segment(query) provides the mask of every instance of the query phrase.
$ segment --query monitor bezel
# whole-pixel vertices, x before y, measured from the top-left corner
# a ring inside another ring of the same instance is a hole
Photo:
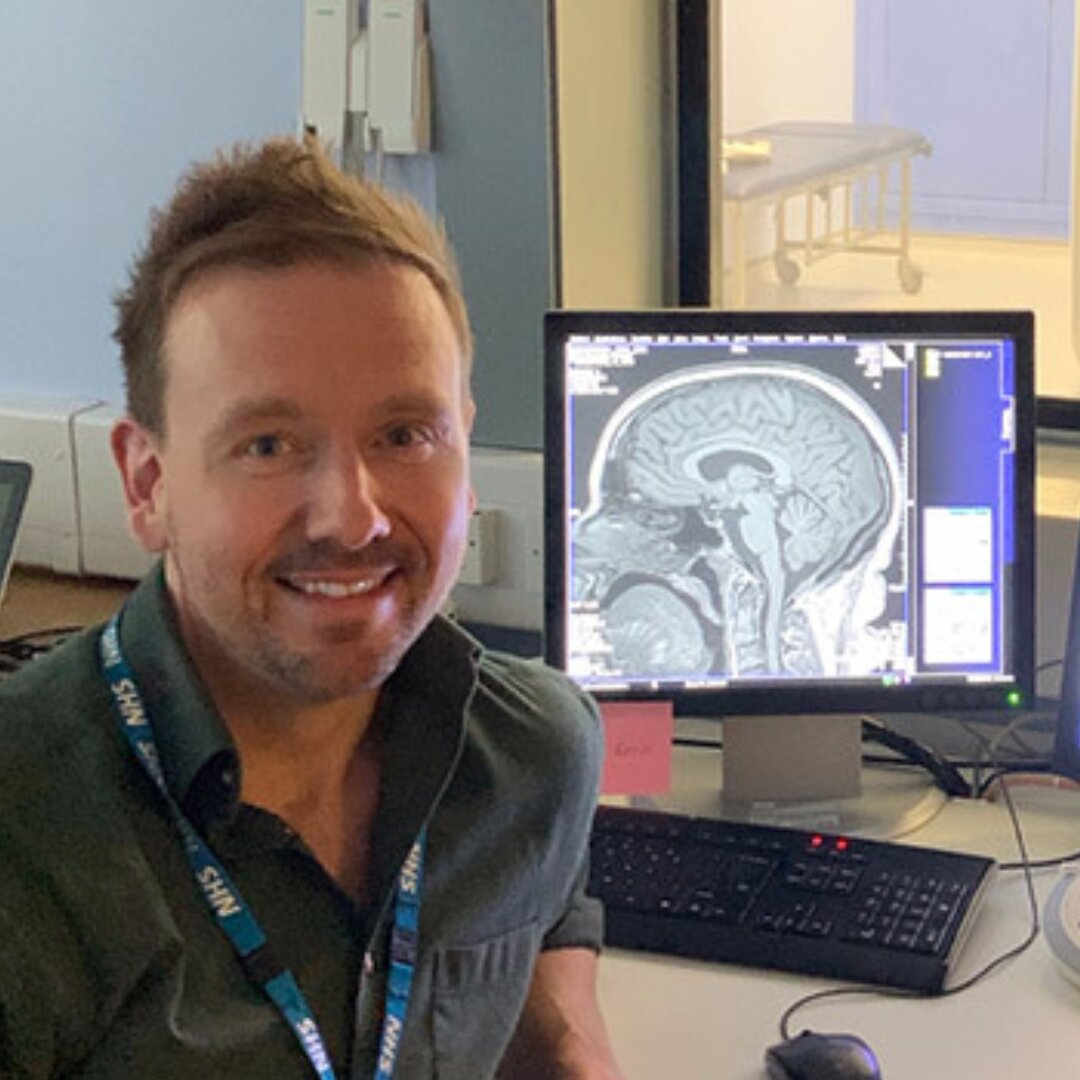
[[[0,598],[2,598],[14,560],[15,547],[18,537],[33,474],[32,468],[28,463],[17,460],[0,459],[0,487],[10,488],[11,493],[0,519]]]
[[[1050,770],[1055,774],[1080,780],[1080,536],[1078,538],[1072,578],[1068,625],[1064,650],[1060,695]]]
[[[1014,584],[1009,612],[1015,665],[1015,678],[990,683],[938,680],[886,686],[874,682],[815,686],[803,682],[754,686],[740,683],[726,687],[624,690],[588,687],[590,694],[601,700],[653,699],[659,696],[671,701],[677,715],[715,716],[802,713],[917,712],[1018,709],[1032,705],[1035,692],[1035,470],[1034,315],[1028,311],[911,310],[907,311],[735,311],[695,308],[654,310],[554,310],[545,315],[545,443],[544,466],[545,569],[544,634],[545,660],[555,668],[566,669],[566,643],[563,617],[568,587],[565,570],[566,523],[562,510],[566,494],[565,451],[565,379],[563,343],[572,334],[696,333],[701,334],[873,334],[1008,337],[1014,341],[1016,450],[1015,549]]]

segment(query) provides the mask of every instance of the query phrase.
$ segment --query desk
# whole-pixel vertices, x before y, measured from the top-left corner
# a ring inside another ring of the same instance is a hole
[[[1061,977],[1042,939],[1038,941],[1023,955],[970,990],[949,999],[897,1000],[876,996],[842,998],[809,1006],[794,1016],[792,1030],[848,1031],[862,1036],[877,1053],[887,1080],[1015,1080],[1075,1074],[1080,1064],[1080,990]],[[614,951],[604,954],[600,967],[600,998],[620,1061],[630,1080],[764,1080],[764,1048],[779,1040],[777,1021],[785,1008],[803,995],[834,984],[818,979]],[[952,801],[927,825],[906,839],[913,843],[966,850],[1009,861],[1017,858],[1006,808],[999,804]],[[1022,873],[1000,875],[963,954],[960,975],[971,972],[1027,935],[1030,915]],[[1032,858],[1080,849],[1080,794],[1020,786],[1014,793]],[[1036,872],[1040,901],[1056,881],[1057,871]]]

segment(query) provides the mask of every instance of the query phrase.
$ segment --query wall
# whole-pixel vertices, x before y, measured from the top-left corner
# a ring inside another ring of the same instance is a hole
[[[434,152],[438,208],[459,261],[476,337],[474,391],[477,401],[476,444],[493,447],[537,449],[541,443],[542,359],[541,321],[553,295],[551,244],[547,102],[546,4],[538,0],[428,0],[433,52]]]
[[[664,302],[666,243],[664,145],[667,102],[665,83],[663,0],[564,0],[556,5],[557,111],[561,301],[564,307],[657,307]],[[604,48],[597,48],[596,28],[604,27]]]
[[[804,0],[732,0],[722,5],[721,43],[722,67],[722,108],[725,133],[735,133],[747,128],[783,120],[852,120],[854,113],[854,0],[837,0],[809,4]]]
[[[0,117],[10,145],[0,176],[0,399],[30,397],[122,401],[121,375],[113,342],[111,295],[122,285],[129,260],[144,235],[148,211],[165,199],[188,163],[233,140],[296,130],[299,111],[303,0],[187,0],[183,4],[125,0],[72,0],[62,5],[6,0],[0,42]],[[435,153],[427,160],[387,160],[387,183],[406,187],[442,215],[460,260],[476,326],[477,444],[538,450],[542,442],[542,314],[554,301],[548,113],[547,5],[537,0],[429,0],[434,59]],[[586,278],[608,286],[590,302],[645,302],[657,296],[659,225],[639,208],[658,199],[659,49],[656,45],[659,0],[576,0],[563,6],[570,29],[562,45],[579,73],[600,69],[592,55],[598,24],[610,36],[601,80],[568,88],[567,130],[600,86],[610,143],[576,166],[570,184],[569,233],[589,232],[586,243],[601,245],[604,264],[573,258],[574,292]],[[593,173],[597,152],[619,167]]]
[[[109,297],[121,283],[131,254],[143,235],[149,207],[163,200],[186,164],[225,142],[296,130],[299,105],[302,0],[187,0],[177,4],[142,0],[70,0],[63,4],[5,0],[0,38],[0,123],[6,142],[0,182],[0,395],[121,399],[121,379],[111,334],[112,312]]]
[[[855,109],[855,21],[854,0],[831,0],[827,3],[808,4],[803,0],[733,0],[722,5],[721,38],[722,123],[724,136],[780,121],[801,120],[852,121]],[[768,208],[759,208],[746,226],[750,259],[770,251],[773,235]],[[725,217],[723,265],[729,269],[732,263],[730,220]],[[794,221],[791,236],[801,236],[801,221]],[[719,282],[714,282],[714,296],[719,296]]]

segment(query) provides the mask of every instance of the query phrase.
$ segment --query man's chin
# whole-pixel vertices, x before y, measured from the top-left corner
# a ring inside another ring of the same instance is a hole
[[[331,641],[324,639],[317,647],[280,652],[275,665],[280,679],[292,694],[309,701],[326,701],[352,696],[378,689],[392,674],[420,632],[408,633],[403,630],[392,636],[373,635],[369,630],[363,633],[350,633],[344,628],[336,628]]]

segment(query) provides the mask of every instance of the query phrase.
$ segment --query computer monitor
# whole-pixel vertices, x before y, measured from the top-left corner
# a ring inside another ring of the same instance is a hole
[[[651,312],[550,312],[546,318],[545,649],[547,659],[601,700],[670,700],[677,714],[724,720],[723,813],[766,819],[826,806],[821,825],[879,834],[901,831],[904,808],[873,808],[859,795],[862,714],[1018,708],[1031,702],[1034,675],[1034,400],[1031,314],[1019,312],[739,312],[681,309]]]
[[[1062,670],[1061,689],[1051,767],[1052,773],[1080,781],[1080,543],[1078,543],[1071,582],[1071,594]]]
[[[27,462],[0,459],[0,601],[3,600],[10,571],[14,562],[15,548],[32,477],[32,468]]]

